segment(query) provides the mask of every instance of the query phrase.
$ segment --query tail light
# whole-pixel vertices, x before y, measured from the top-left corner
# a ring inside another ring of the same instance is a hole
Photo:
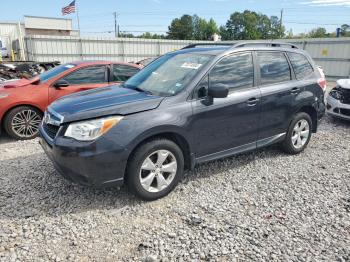
[[[320,86],[323,91],[325,91],[326,87],[326,79],[324,78],[319,78],[317,82],[319,86]]]

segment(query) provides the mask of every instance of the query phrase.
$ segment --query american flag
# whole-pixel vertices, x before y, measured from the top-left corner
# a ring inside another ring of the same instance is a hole
[[[62,8],[62,15],[66,15],[71,13],[75,13],[75,0],[73,1],[67,6]]]

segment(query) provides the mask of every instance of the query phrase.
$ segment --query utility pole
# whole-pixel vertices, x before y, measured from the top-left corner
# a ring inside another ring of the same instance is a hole
[[[119,29],[118,31],[117,20],[117,13],[115,12],[113,12],[114,18],[114,29],[115,37],[118,38],[119,32],[118,33]]]
[[[284,11],[285,10],[281,9],[280,20],[280,38],[282,38],[282,34],[283,22],[283,13]]]

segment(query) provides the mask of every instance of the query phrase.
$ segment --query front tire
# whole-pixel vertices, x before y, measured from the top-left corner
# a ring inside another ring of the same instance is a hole
[[[9,136],[15,139],[20,140],[27,140],[35,138],[39,132],[39,126],[42,120],[42,112],[35,108],[28,106],[20,106],[11,110],[6,116],[4,122],[4,127]]]
[[[184,171],[184,158],[183,153],[179,146],[172,141],[165,139],[155,139],[141,145],[132,156],[128,164],[126,178],[129,189],[135,193],[135,195],[142,199],[149,201],[155,200],[165,196],[171,192],[182,178]]]
[[[312,132],[312,118],[306,113],[303,112],[296,114],[291,123],[288,129],[285,139],[282,144],[282,148],[286,153],[291,154],[297,154],[303,151],[307,146],[311,138]]]

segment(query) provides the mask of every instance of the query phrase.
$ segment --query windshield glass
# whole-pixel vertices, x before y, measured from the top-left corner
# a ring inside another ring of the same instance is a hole
[[[127,81],[124,85],[127,88],[139,89],[160,96],[172,96],[180,92],[192,79],[200,69],[202,67],[214,56],[208,55],[192,53],[187,53],[185,54],[170,54],[160,57]]]
[[[60,74],[76,66],[77,65],[71,64],[65,64],[53,68],[41,74],[40,75],[39,77],[41,82],[45,82],[54,77],[55,77]]]

